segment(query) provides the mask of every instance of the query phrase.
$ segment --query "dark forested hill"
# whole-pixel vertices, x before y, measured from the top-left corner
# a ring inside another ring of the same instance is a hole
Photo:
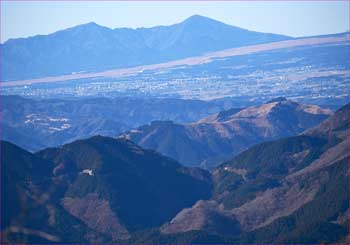
[[[132,231],[158,226],[169,220],[183,208],[191,206],[199,199],[210,197],[211,181],[209,173],[199,169],[190,169],[182,166],[175,161],[151,151],[145,150],[128,141],[97,136],[86,140],[77,141],[59,148],[51,148],[40,152],[34,155],[5,141],[1,141],[2,163],[2,213],[6,216],[2,220],[2,232],[4,241],[17,242],[53,242],[57,241],[72,242],[101,242],[112,241],[129,238]]]

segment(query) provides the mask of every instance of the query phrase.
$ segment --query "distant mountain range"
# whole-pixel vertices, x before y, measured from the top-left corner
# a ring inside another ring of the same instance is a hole
[[[317,106],[302,104],[282,98],[278,98],[264,104],[243,109],[232,109],[215,114],[194,123],[184,124],[179,124],[168,121],[156,121],[148,125],[141,126],[126,133],[121,136],[131,140],[136,143],[145,148],[155,150],[163,154],[173,158],[188,166],[200,166],[204,168],[211,168],[222,161],[231,158],[235,155],[253,145],[265,141],[299,134],[305,130],[318,124],[332,114],[331,110],[321,108]]]
[[[27,38],[11,39],[1,44],[2,56],[1,72],[3,81],[17,80],[73,73],[99,71],[109,69],[159,63],[171,60],[204,54],[208,52],[248,45],[272,42],[291,39],[287,36],[251,31],[228,25],[206,17],[195,15],[180,23],[168,26],[159,26],[151,28],[140,28],[136,29],[124,28],[111,29],[106,27],[100,26],[95,23],[89,23],[70,28],[47,35],[40,35]]]
[[[113,137],[125,137],[148,149],[152,149],[177,160],[187,166],[199,166],[205,168],[210,168],[222,161],[230,158],[254,144],[269,140],[295,135],[318,124],[332,114],[331,110],[312,105],[303,104],[280,98],[255,106],[244,108],[231,108],[235,105],[245,106],[249,104],[226,99],[211,101],[145,98],[94,98],[78,100],[63,100],[59,99],[43,100],[36,100],[13,96],[3,96],[1,110],[3,121],[2,126],[3,130],[1,138],[11,142],[29,151],[35,151],[68,143],[78,139],[86,138],[96,135],[101,135]]]
[[[212,114],[235,106],[247,106],[249,103],[235,100],[230,98],[210,101],[174,99],[150,98],[140,98],[122,97],[110,99],[106,98],[62,99],[42,99],[40,100],[25,98],[17,96],[2,96],[1,101],[2,131],[1,138],[11,142],[29,151],[37,151],[49,147],[57,146],[71,142],[78,139],[87,138],[95,135],[114,136],[118,135],[123,132],[155,120],[171,120],[180,123],[193,122]]]
[[[49,148],[33,154],[5,141],[1,141],[1,198],[2,202],[1,243],[125,243],[142,244],[246,243],[345,243],[348,232],[349,193],[348,189],[349,175],[349,131],[350,105],[349,103],[319,125],[299,135],[256,145],[214,169],[211,174],[204,170],[184,167],[173,160],[150,150],[145,150],[126,139],[116,139],[98,136],[74,142],[58,148]],[[312,113],[314,107],[302,107]],[[247,116],[250,109],[239,111]]]

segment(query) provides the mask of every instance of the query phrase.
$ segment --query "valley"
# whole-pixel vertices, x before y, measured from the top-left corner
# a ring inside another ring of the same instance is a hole
[[[211,100],[220,98],[231,97],[246,101],[256,101],[261,102],[281,96],[287,97],[291,99],[306,101],[319,104],[334,103],[343,104],[349,95],[348,82],[350,75],[349,70],[350,64],[347,58],[350,53],[349,33],[345,33],[334,37],[320,37],[318,42],[304,43],[300,40],[290,41],[282,41],[288,43],[299,42],[299,45],[278,45],[278,43],[265,44],[259,45],[267,48],[252,48],[253,52],[243,51],[251,48],[244,47],[220,52],[197,58],[193,58],[194,62],[187,63],[191,58],[181,61],[172,62],[153,67],[138,67],[123,71],[112,71],[100,74],[78,74],[75,80],[73,76],[34,80],[17,81],[3,83],[3,94],[15,94],[35,98],[48,98],[57,97],[61,98],[78,97],[118,97],[123,96],[173,98]]]

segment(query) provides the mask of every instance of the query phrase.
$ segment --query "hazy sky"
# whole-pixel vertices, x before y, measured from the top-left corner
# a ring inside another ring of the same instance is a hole
[[[25,37],[41,34],[46,34],[69,27],[93,21],[101,25],[113,28],[120,27],[148,27],[158,25],[167,25],[180,22],[191,15],[198,14],[213,18],[229,24],[257,31],[268,32],[295,36],[306,36],[342,32],[349,30],[350,8],[349,1],[309,1],[282,1],[258,2],[254,1],[240,2],[236,1],[202,2],[186,2],[182,1],[170,2],[135,2],[120,2],[114,1],[100,2],[83,1],[78,2],[58,1],[49,2],[39,1],[35,2],[27,1],[1,1],[1,42],[5,41],[10,38]]]

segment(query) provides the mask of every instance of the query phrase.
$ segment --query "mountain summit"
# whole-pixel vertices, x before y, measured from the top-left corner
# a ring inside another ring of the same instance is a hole
[[[1,45],[3,56],[1,67],[4,81],[34,78],[55,75],[67,74],[84,71],[88,72],[156,63],[203,54],[207,52],[248,45],[279,41],[289,39],[285,36],[255,32],[239,28],[202,16],[195,15],[180,23],[168,26],[160,26],[149,28],[140,28],[136,29],[126,28],[120,28],[112,29],[101,26],[93,22],[73,27],[47,35],[40,35],[28,38],[12,39]]]

